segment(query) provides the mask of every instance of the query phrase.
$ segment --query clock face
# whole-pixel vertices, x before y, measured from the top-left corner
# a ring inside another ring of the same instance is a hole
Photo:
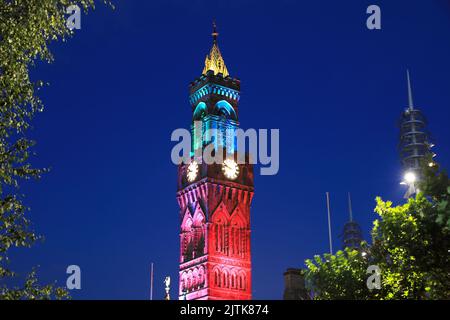
[[[232,180],[236,179],[239,173],[239,168],[237,164],[234,160],[228,159],[226,159],[223,164],[222,169],[222,170],[227,178]]]
[[[187,178],[189,182],[193,182],[196,178],[198,173],[198,164],[196,161],[192,161],[189,165],[187,171]]]

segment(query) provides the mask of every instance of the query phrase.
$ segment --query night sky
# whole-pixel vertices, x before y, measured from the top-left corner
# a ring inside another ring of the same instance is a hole
[[[96,10],[82,17],[81,27],[69,41],[51,45],[56,61],[50,65],[39,63],[32,70],[33,79],[41,79],[51,84],[39,92],[46,106],[45,112],[37,116],[29,136],[37,141],[34,165],[52,168],[39,182],[27,181],[22,188],[35,230],[47,239],[33,248],[14,251],[12,267],[23,274],[38,264],[42,283],[55,281],[65,286],[67,265],[80,265],[82,273],[81,290],[70,292],[75,299],[149,299],[150,262],[155,262],[155,298],[163,299],[163,280],[166,275],[172,276],[172,297],[177,296],[179,248],[179,209],[176,200],[176,166],[171,163],[170,152],[175,143],[170,141],[171,132],[177,128],[189,128],[191,118],[187,85],[201,74],[205,57],[211,46],[211,20],[216,17],[219,34],[219,44],[230,74],[241,79],[240,123],[242,128],[280,128],[280,171],[276,176],[255,176],[255,195],[251,212],[252,226],[253,294],[254,299],[282,299],[283,273],[287,267],[302,267],[305,259],[328,250],[325,192],[331,192],[333,240],[336,248],[341,248],[340,232],[348,217],[347,192],[352,192],[354,217],[362,226],[367,240],[375,214],[373,210],[377,194],[401,204],[405,188],[399,185],[402,174],[397,150],[399,117],[407,102],[406,69],[410,67],[415,103],[427,116],[436,147],[437,161],[450,169],[450,3],[444,0],[348,1],[164,0],[136,1],[116,1],[116,11],[99,3]],[[366,7],[377,3],[382,9],[382,31],[369,31],[366,27]]]

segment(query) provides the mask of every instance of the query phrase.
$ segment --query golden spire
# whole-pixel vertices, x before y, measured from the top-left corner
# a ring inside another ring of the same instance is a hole
[[[214,71],[214,74],[222,73],[224,77],[229,76],[229,74],[223,58],[220,52],[217,42],[218,33],[216,29],[216,24],[213,20],[213,34],[212,32],[213,40],[213,46],[210,52],[206,57],[205,62],[205,66],[203,72],[204,75],[210,70]]]

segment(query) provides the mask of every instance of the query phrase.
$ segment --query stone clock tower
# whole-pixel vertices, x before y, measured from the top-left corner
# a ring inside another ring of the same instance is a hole
[[[251,299],[251,257],[250,234],[250,207],[253,195],[253,167],[248,162],[248,156],[245,164],[238,164],[237,159],[239,152],[236,147],[236,139],[230,133],[238,128],[238,104],[240,96],[240,81],[230,76],[219,49],[217,41],[218,34],[214,25],[212,49],[206,58],[203,74],[190,85],[190,102],[193,114],[192,123],[192,151],[190,163],[180,165],[178,169],[178,187],[177,198],[180,208],[180,258],[179,281],[179,298],[183,300]],[[225,160],[220,163],[209,164],[197,155],[207,148],[212,148],[213,153],[223,152]],[[216,131],[220,134],[210,135],[211,129]]]

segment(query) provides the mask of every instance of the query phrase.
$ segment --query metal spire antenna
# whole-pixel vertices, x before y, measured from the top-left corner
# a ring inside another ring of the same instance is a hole
[[[352,205],[351,194],[349,191],[348,194],[349,218],[349,221],[344,225],[343,236],[343,248],[360,248],[361,243],[363,239],[362,231],[358,223],[353,220],[353,216]]]
[[[351,197],[351,193],[349,191],[348,194],[348,200],[349,210],[349,214],[350,222],[354,221],[353,220],[352,205]]]
[[[153,262],[151,264],[151,273],[150,278],[151,276],[150,283],[150,300],[153,300],[153,285],[154,277]]]
[[[414,108],[413,100],[412,89],[411,85],[409,69],[407,69],[407,76],[408,94],[408,105],[410,110],[413,110]]]
[[[332,239],[331,222],[331,216],[330,201],[329,192],[326,192],[327,205],[328,217],[328,228],[329,238],[330,254],[333,254]]]

